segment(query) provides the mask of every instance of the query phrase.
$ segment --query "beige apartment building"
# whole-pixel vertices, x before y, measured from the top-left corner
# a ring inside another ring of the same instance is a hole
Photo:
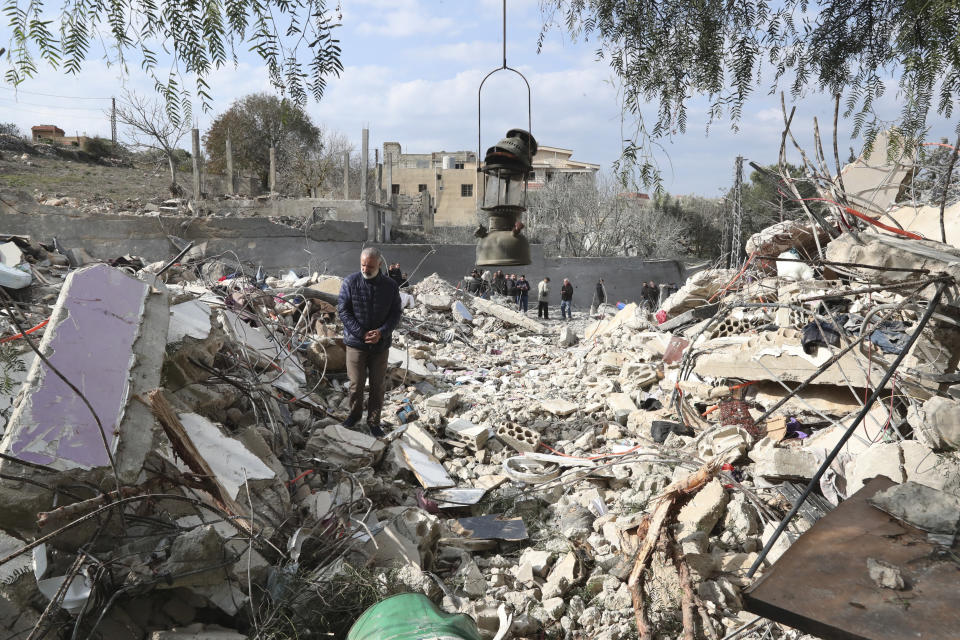
[[[423,191],[428,191],[434,204],[434,225],[439,226],[471,226],[476,224],[477,199],[482,182],[478,173],[477,155],[474,151],[436,152],[419,154],[403,153],[399,142],[388,142],[383,145],[384,168],[383,173],[385,181],[388,177],[392,194],[416,197]],[[541,188],[558,175],[569,174],[592,176],[600,169],[599,165],[572,160],[573,151],[568,149],[540,146],[533,160],[533,172],[528,187],[531,191]]]

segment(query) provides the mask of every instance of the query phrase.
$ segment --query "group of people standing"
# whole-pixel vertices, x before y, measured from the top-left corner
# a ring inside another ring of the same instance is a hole
[[[501,270],[494,272],[486,271],[482,273],[476,269],[464,279],[466,291],[487,298],[491,293],[512,298],[518,312],[528,313],[529,308],[529,300],[532,287],[524,274],[506,274]],[[538,318],[549,319],[550,285],[550,277],[544,277],[536,286]],[[573,287],[569,279],[564,279],[560,292],[560,304],[562,319],[572,319],[572,309]]]

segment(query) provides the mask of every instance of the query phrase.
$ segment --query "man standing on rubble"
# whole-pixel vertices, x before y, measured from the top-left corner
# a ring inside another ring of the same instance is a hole
[[[517,302],[517,310],[526,314],[528,310],[528,299],[530,287],[529,282],[526,280],[525,275],[522,274],[517,282],[516,288]]]
[[[565,278],[561,287],[561,300],[560,307],[562,319],[567,320],[572,320],[572,305],[573,287],[569,279]]]
[[[397,282],[379,272],[381,255],[378,249],[369,246],[361,252],[361,270],[345,278],[341,287],[338,300],[338,315],[344,326],[347,371],[350,382],[350,413],[342,425],[351,429],[363,415],[364,387],[368,379],[370,388],[367,406],[367,424],[372,435],[379,437],[384,435],[380,422],[385,386],[385,377],[392,334],[402,315],[401,303]]]
[[[545,277],[538,285],[538,318],[549,319],[549,297],[550,289],[549,284],[550,280],[549,277]]]

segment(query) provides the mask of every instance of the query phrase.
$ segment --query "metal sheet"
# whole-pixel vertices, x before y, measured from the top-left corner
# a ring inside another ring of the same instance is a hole
[[[462,518],[458,519],[453,527],[456,532],[467,537],[477,539],[492,539],[510,541],[518,541],[527,540],[528,534],[522,518],[504,518],[502,514],[491,514],[485,516]]]
[[[942,548],[928,542],[925,533],[901,522],[869,505],[866,500],[877,492],[893,485],[891,480],[882,476],[875,479],[820,520],[796,541],[759,581],[744,592],[745,609],[827,640],[902,640],[908,638],[931,640],[957,638],[960,627],[960,593],[957,589],[960,567]],[[868,576],[867,558],[880,559],[899,567],[908,587],[900,591],[881,588]]]

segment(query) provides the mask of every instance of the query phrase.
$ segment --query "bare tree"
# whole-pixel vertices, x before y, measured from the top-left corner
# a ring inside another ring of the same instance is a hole
[[[590,256],[629,255],[647,258],[674,257],[684,252],[682,242],[687,228],[681,217],[670,211],[656,206],[647,199],[619,191],[619,182],[605,174],[599,174],[594,178],[582,175],[556,176],[541,189],[531,195],[526,220],[533,239],[546,245],[554,255],[579,257]]]
[[[303,145],[290,149],[284,157],[283,168],[280,190],[289,193],[303,194],[313,197],[329,197],[333,194],[342,194],[343,170],[343,152],[353,152],[353,146],[342,132],[334,130],[322,130],[317,143],[309,146]],[[357,165],[356,169],[359,173],[359,158],[354,158],[353,164]],[[351,182],[354,182],[354,167],[351,166]]]
[[[189,123],[183,121],[175,122],[169,117],[163,102],[146,98],[128,90],[124,90],[122,98],[118,101],[116,111],[117,121],[127,128],[128,143],[131,147],[160,152],[166,159],[169,167],[171,178],[170,188],[172,193],[177,194],[183,190],[177,185],[177,146],[190,127]]]

